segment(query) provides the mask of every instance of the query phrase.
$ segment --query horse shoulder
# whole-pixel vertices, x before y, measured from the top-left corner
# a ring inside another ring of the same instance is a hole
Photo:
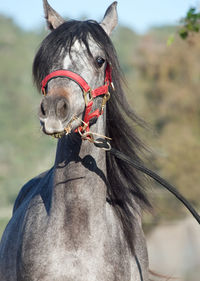
[[[40,182],[51,170],[51,169],[49,170],[44,172],[28,181],[21,189],[15,201],[13,209],[13,215],[16,211],[24,201],[31,192]]]

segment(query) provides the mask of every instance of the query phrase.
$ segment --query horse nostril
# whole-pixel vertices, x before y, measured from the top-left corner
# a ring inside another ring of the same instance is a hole
[[[40,105],[40,108],[39,113],[40,117],[46,117],[47,115],[47,102],[44,100],[43,100]]]
[[[56,107],[56,111],[57,117],[61,119],[65,119],[67,115],[68,111],[68,104],[66,99],[65,98],[61,98],[63,99],[58,100]]]

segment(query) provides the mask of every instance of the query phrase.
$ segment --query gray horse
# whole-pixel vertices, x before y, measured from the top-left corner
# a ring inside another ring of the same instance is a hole
[[[134,113],[127,102],[122,87],[122,81],[120,69],[116,53],[109,36],[117,24],[116,2],[109,6],[101,23],[94,21],[64,21],[58,13],[44,0],[44,11],[50,33],[43,41],[36,55],[33,66],[33,75],[37,87],[41,90],[41,82],[44,95],[40,105],[39,112],[40,123],[45,134],[59,137],[55,162],[54,166],[48,171],[34,178],[24,185],[16,199],[13,211],[13,215],[3,235],[0,246],[0,281],[143,281],[149,280],[148,273],[148,259],[145,240],[141,225],[141,210],[150,206],[145,194],[143,176],[121,161],[110,155],[104,150],[93,146],[98,134],[111,138],[112,146],[126,153],[134,159],[140,162],[139,153],[143,146],[135,133],[128,123],[135,122],[141,125],[141,121]]]

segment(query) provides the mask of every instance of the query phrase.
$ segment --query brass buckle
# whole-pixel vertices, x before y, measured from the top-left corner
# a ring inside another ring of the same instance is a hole
[[[92,92],[91,94],[91,89],[90,89],[86,92],[85,90],[83,94],[84,95],[84,99],[86,106],[89,105],[87,104],[93,100]]]

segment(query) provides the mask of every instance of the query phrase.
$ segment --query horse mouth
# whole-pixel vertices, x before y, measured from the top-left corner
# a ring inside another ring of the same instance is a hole
[[[40,122],[41,124],[41,131],[43,131],[43,133],[49,136],[51,136],[58,139],[62,138],[62,137],[71,133],[71,127],[69,124],[67,127],[60,131],[55,130],[51,130],[53,131],[47,129],[44,122]]]
[[[76,131],[78,127],[82,125],[82,123],[88,125],[81,120],[77,115],[73,115],[67,122],[65,122],[50,120],[50,122],[47,121],[49,121],[48,119],[42,120],[40,119],[41,130],[47,135],[51,136],[58,139],[58,138],[62,138],[64,136],[69,134],[73,131]]]
[[[68,134],[65,130],[61,132],[56,132],[50,133],[45,130],[44,126],[41,126],[41,131],[45,134],[49,136],[51,136],[58,139],[63,137],[64,135]]]

